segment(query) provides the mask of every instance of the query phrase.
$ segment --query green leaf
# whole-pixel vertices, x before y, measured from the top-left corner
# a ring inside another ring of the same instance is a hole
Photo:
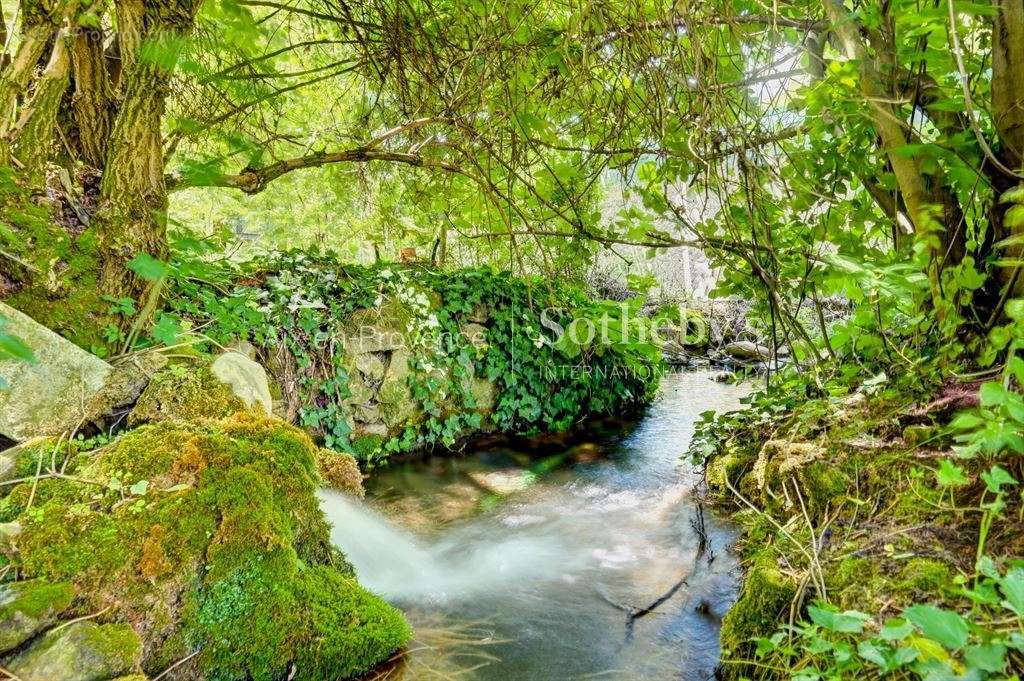
[[[999,199],[1000,203],[1024,203],[1024,185],[1019,185],[1009,189],[1002,194]]]
[[[986,483],[987,489],[991,492],[996,494],[1000,493],[1003,485],[1007,485],[1012,486],[1018,483],[1006,470],[996,464],[987,472],[981,474],[982,480]]]
[[[959,487],[968,484],[969,480],[964,473],[963,469],[947,459],[941,461],[936,472],[936,479],[938,484],[942,487]]]
[[[996,406],[1002,403],[1006,398],[1006,391],[1002,384],[996,381],[991,381],[983,384],[978,392],[982,406]]]
[[[141,278],[153,281],[165,277],[168,271],[166,264],[145,252],[140,252],[125,265]]]
[[[882,628],[880,632],[881,637],[888,641],[897,641],[902,640],[914,632],[913,626],[905,620],[900,618],[889,619]]]
[[[861,641],[858,645],[858,654],[864,659],[880,667],[884,668],[888,666],[888,662],[884,654],[878,646],[871,641]]]
[[[152,335],[155,340],[166,346],[171,346],[177,343],[182,331],[180,323],[174,316],[166,314],[162,314],[152,329]]]
[[[923,635],[951,650],[957,650],[961,648],[967,643],[969,632],[968,624],[964,618],[957,613],[939,608],[929,604],[917,604],[907,609],[904,614],[908,620],[921,630]]]
[[[0,360],[9,359],[17,360],[29,363],[35,363],[35,358],[33,352],[25,343],[15,336],[4,331],[4,318],[0,316]]]
[[[1004,218],[1004,225],[1009,228],[1014,228],[1024,224],[1024,205],[1016,204],[1006,211]]]
[[[969,646],[964,651],[964,659],[970,668],[992,673],[1002,672],[1006,665],[1006,647],[998,642],[979,645]]]
[[[808,607],[808,614],[814,623],[828,630],[843,633],[859,633],[863,631],[864,622],[868,620],[869,616],[863,613],[851,610],[840,612],[833,610],[824,604],[820,607],[812,605]]]
[[[1005,598],[1002,602],[1003,606],[1011,610],[1020,617],[1024,618],[1024,568],[1018,567],[1009,571],[1006,576],[1001,578],[999,581],[1000,590]]]
[[[138,496],[143,496],[147,493],[149,485],[149,480],[140,480],[129,487],[130,494]]]

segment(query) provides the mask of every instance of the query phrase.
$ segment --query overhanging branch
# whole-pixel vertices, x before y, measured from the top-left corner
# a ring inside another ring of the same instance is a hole
[[[454,173],[463,173],[462,169],[456,165],[442,160],[425,157],[417,153],[377,150],[365,146],[331,153],[316,154],[288,159],[259,168],[248,168],[237,174],[223,174],[182,176],[172,174],[166,178],[168,191],[172,192],[193,187],[220,187],[237,189],[251,195],[261,192],[270,182],[292,171],[340,163],[363,163],[378,161],[398,163],[418,167],[439,169]]]

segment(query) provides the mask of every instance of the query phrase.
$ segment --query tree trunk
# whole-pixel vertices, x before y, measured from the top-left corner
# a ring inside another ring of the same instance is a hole
[[[100,192],[101,209],[96,221],[97,244],[102,265],[100,287],[105,294],[120,297],[140,298],[147,284],[126,268],[127,262],[140,253],[147,253],[159,259],[167,257],[166,216],[168,202],[164,176],[164,163],[161,124],[172,73],[165,66],[176,47],[175,40],[190,31],[200,0],[181,0],[170,2],[128,0],[117,5],[121,56],[121,102],[107,146]],[[138,52],[143,48],[163,52],[158,59],[141,59]]]
[[[42,177],[45,163],[51,155],[56,135],[56,123],[61,100],[68,85],[70,62],[68,51],[69,35],[63,28],[55,38],[49,62],[38,80],[31,98],[20,114],[17,122],[11,132],[14,139],[13,152],[29,177]]]
[[[997,11],[993,31],[991,96],[992,100],[992,115],[1000,145],[996,151],[1001,162],[1011,170],[1020,171],[1024,158],[1024,4],[1019,0],[996,0]],[[1024,226],[1010,228],[1005,225],[1004,217],[1009,205],[998,202],[998,196],[1010,188],[1017,185],[1018,181],[990,165],[988,170],[997,196],[989,213],[991,239],[997,241],[1024,233]],[[998,268],[999,281],[1004,286],[1012,286],[1011,295],[1024,296],[1024,276],[1016,275],[1020,268],[1016,266]],[[1024,244],[1016,244],[995,255],[1013,261],[1024,259]]]
[[[106,148],[111,129],[112,109],[111,89],[107,76],[103,43],[103,33],[100,28],[79,31],[75,37],[71,53],[72,72],[74,83],[74,93],[72,99],[72,112],[74,123],[74,142],[81,161],[95,169],[102,170],[106,161]]]

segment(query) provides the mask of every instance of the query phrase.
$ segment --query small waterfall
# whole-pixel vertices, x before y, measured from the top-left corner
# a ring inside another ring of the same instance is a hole
[[[332,540],[346,555],[357,571],[361,583],[386,598],[404,602],[423,603],[453,602],[485,592],[492,595],[514,592],[537,582],[571,578],[568,572],[578,565],[579,559],[563,539],[539,527],[530,532],[510,533],[506,529],[502,538],[495,538],[495,532],[477,533],[452,531],[442,541],[428,543],[393,525],[358,500],[330,490],[322,490],[318,493],[322,509],[332,526]]]

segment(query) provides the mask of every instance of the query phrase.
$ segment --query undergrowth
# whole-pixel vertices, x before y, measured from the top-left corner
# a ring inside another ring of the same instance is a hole
[[[793,678],[802,680],[868,678],[957,679],[1012,679],[1024,668],[1024,502],[1021,483],[1024,478],[1024,362],[1016,355],[1023,341],[1021,307],[1012,304],[1013,321],[999,332],[1003,363],[968,375],[943,357],[912,357],[914,371],[883,371],[884,362],[836,365],[829,375],[787,369],[772,378],[771,386],[746,397],[747,409],[722,416],[704,415],[690,453],[705,465],[708,494],[719,507],[729,509],[745,530],[740,549],[747,575],[737,603],[722,621],[723,677],[737,679]]]

